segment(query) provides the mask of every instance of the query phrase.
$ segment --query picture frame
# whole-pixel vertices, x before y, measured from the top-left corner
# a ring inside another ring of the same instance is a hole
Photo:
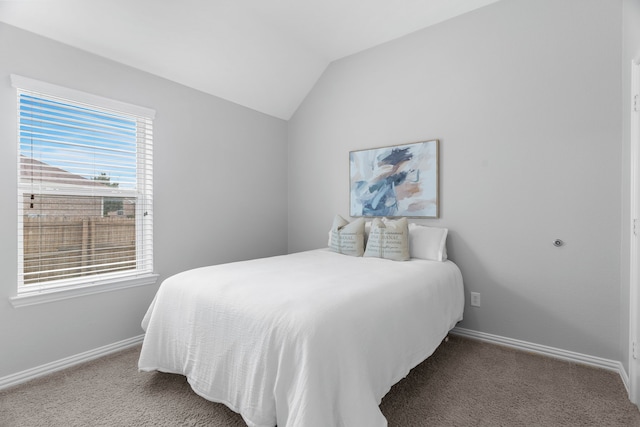
[[[352,151],[349,152],[350,194],[350,216],[355,217],[394,217],[439,218],[439,141],[435,139],[425,141],[384,147]]]

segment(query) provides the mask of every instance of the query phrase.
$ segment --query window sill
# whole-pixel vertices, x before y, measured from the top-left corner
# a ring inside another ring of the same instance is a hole
[[[57,301],[94,294],[124,289],[141,286],[152,285],[157,282],[158,274],[152,273],[131,278],[124,278],[112,279],[89,283],[85,285],[76,285],[72,287],[43,289],[41,290],[25,292],[10,298],[11,305],[15,308],[47,303]]]

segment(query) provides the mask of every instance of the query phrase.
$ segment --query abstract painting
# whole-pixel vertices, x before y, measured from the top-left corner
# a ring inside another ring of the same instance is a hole
[[[402,217],[418,217],[437,218],[439,213],[438,174],[438,140],[427,141],[387,147],[355,151],[350,151],[350,216],[355,217]]]

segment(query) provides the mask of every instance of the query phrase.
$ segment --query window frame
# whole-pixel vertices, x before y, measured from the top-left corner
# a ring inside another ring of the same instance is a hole
[[[142,199],[146,203],[136,203],[136,269],[121,272],[103,273],[93,276],[71,279],[57,280],[52,283],[42,283],[26,285],[22,284],[19,278],[23,268],[23,242],[18,233],[18,263],[17,267],[18,279],[15,296],[10,297],[11,304],[15,307],[20,307],[60,300],[98,293],[140,286],[155,284],[159,275],[154,271],[153,254],[153,196],[152,165],[142,165],[142,158],[151,155],[151,143],[137,145],[144,150],[150,150],[137,155],[137,173],[145,175],[138,178],[138,189],[135,195],[136,199]],[[52,84],[13,74],[10,81],[16,90],[17,100],[17,115],[16,138],[19,146],[20,142],[20,107],[19,103],[20,93],[25,92],[40,94],[44,97],[61,98],[69,102],[92,106],[98,109],[107,109],[139,117],[150,130],[155,116],[155,110]],[[18,219],[16,232],[20,232],[24,209],[22,199],[25,190],[20,184],[20,168],[17,172],[18,179],[17,186],[18,204],[17,209]],[[152,140],[151,136],[144,138]],[[20,152],[18,148],[17,159]],[[145,244],[141,244],[144,238]]]

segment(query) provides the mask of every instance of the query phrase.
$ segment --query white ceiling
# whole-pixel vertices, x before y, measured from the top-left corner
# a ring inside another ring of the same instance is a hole
[[[497,1],[491,0],[12,0],[0,2],[0,21],[134,67],[287,121],[331,62]]]

